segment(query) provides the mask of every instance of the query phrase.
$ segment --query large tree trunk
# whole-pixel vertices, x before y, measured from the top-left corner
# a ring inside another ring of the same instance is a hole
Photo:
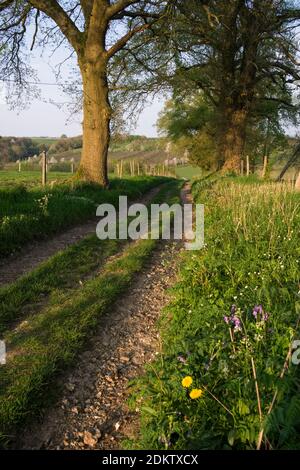
[[[109,93],[107,79],[107,73],[105,61],[98,60],[97,62],[91,61],[85,61],[80,63],[83,85],[83,147],[80,166],[80,174],[85,180],[98,183],[105,187],[108,187],[107,159],[110,140],[110,129],[111,109],[109,101]]]
[[[240,172],[241,162],[243,155],[245,143],[246,135],[247,111],[243,109],[238,110],[226,110],[223,114],[220,144],[220,158],[223,163],[222,170],[228,172],[228,171],[238,173]]]

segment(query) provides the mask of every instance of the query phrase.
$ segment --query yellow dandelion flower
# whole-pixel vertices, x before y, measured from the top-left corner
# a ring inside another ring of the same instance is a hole
[[[191,389],[190,395],[189,393],[190,398],[194,400],[202,397],[203,393],[204,393],[203,390],[199,389],[193,389],[192,391]]]
[[[188,388],[192,385],[193,381],[192,377],[188,376],[186,376],[182,381],[182,385],[184,388]]]

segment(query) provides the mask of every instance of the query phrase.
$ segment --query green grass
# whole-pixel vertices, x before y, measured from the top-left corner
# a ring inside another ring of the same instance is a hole
[[[44,144],[45,145],[50,146],[55,143],[60,139],[58,138],[54,138],[48,137],[42,138],[44,137],[32,137],[31,139],[35,144],[40,145]]]
[[[163,353],[134,387],[142,415],[142,428],[140,438],[129,445],[134,448],[157,449],[256,449],[260,432],[264,429],[261,449],[299,449],[300,411],[299,387],[300,383],[299,368],[291,363],[281,380],[280,376],[292,341],[300,338],[299,323],[300,316],[299,287],[299,256],[300,196],[291,187],[272,184],[247,183],[245,179],[195,182],[193,189],[196,201],[205,204],[206,245],[203,250],[184,254],[180,281],[173,292],[173,299],[165,314],[160,326],[163,342]],[[233,304],[236,316],[241,322],[241,329],[235,330],[224,321],[224,317],[230,317]],[[269,318],[258,315],[256,320],[252,310],[260,304]],[[192,377],[193,383],[189,388],[183,388],[182,379],[187,376]],[[199,399],[192,399],[189,394],[193,388],[203,392]],[[258,401],[256,390],[253,366],[256,372],[260,396]],[[258,411],[259,403],[262,411],[261,419]],[[274,396],[274,405],[268,414]]]
[[[19,172],[15,170],[0,170],[0,190],[8,188],[12,188],[18,185],[23,185],[27,187],[36,187],[41,185],[41,171],[23,171]],[[48,172],[48,180],[49,182],[57,180],[63,181],[64,180],[68,180],[70,177],[70,173],[56,172]]]
[[[0,367],[0,435],[4,443],[16,424],[23,424],[31,417],[41,413],[41,408],[47,405],[58,391],[55,386],[55,376],[69,365],[73,364],[77,355],[96,327],[101,317],[130,285],[133,277],[140,270],[157,244],[157,240],[140,240],[127,246],[119,258],[104,263],[108,256],[119,251],[124,242],[110,241],[97,243],[94,237],[89,237],[77,245],[55,256],[42,266],[15,283],[10,288],[2,289],[0,295],[3,305],[0,316],[3,336],[6,342],[8,351],[7,365]],[[182,183],[174,180],[163,186],[153,203],[167,202],[171,203],[178,202],[178,193]],[[9,323],[12,319],[20,320],[19,314],[23,312],[24,306],[31,306],[26,315],[26,321],[9,328]],[[52,295],[46,305],[40,305],[41,295]],[[76,285],[78,280],[91,273],[80,286]],[[102,268],[97,274],[95,269],[100,263]]]
[[[0,257],[5,256],[23,247],[29,242],[37,239],[41,239],[63,230],[72,225],[82,222],[95,215],[97,205],[104,202],[116,204],[120,195],[127,195],[129,199],[135,199],[158,184],[168,181],[168,178],[150,177],[137,177],[111,180],[110,190],[105,190],[96,184],[74,183],[63,183],[53,187],[28,189],[22,185],[0,189]]]
[[[203,170],[199,167],[187,166],[183,166],[185,167],[177,167],[176,170],[176,176],[181,178],[192,179],[202,176],[203,172]]]

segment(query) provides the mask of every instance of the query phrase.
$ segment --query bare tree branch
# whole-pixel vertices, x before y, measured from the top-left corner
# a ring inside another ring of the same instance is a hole
[[[107,9],[107,17],[110,18],[114,17],[117,14],[121,12],[128,7],[135,4],[139,3],[139,1],[137,0],[119,0],[115,3],[110,5]]]
[[[35,22],[35,29],[32,42],[30,49],[32,51],[34,47],[36,39],[38,32],[38,20],[40,15],[40,11],[38,10],[36,11]]]
[[[34,7],[42,11],[51,18],[57,24],[72,46],[78,53],[82,46],[81,44],[82,34],[63,8],[59,4],[56,0],[28,0],[28,3]]]
[[[145,25],[138,26],[131,30],[115,43],[107,52],[107,57],[110,58],[125,47],[129,40],[138,33],[139,33],[146,30],[150,28],[151,24],[143,24]]]

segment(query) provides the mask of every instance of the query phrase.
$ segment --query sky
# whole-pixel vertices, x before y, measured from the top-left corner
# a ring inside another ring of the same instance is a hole
[[[35,100],[27,105],[26,110],[10,110],[5,99],[5,85],[0,82],[0,136],[7,136],[26,137],[41,136],[58,137],[65,133],[68,137],[82,134],[81,115],[71,117],[65,108],[61,109],[52,103],[59,103],[64,102],[69,99],[61,91],[59,87],[52,85],[40,85],[41,100]],[[131,130],[132,133],[153,137],[157,136],[156,121],[164,103],[162,99],[156,98],[146,106],[144,110],[138,118],[136,127]],[[31,63],[37,72],[39,82],[52,83],[56,83],[55,76],[53,70],[56,65],[64,58],[63,52],[60,52],[61,56],[56,56],[48,58],[39,54],[34,57]],[[68,76],[69,71],[75,64],[71,61],[63,73]]]

